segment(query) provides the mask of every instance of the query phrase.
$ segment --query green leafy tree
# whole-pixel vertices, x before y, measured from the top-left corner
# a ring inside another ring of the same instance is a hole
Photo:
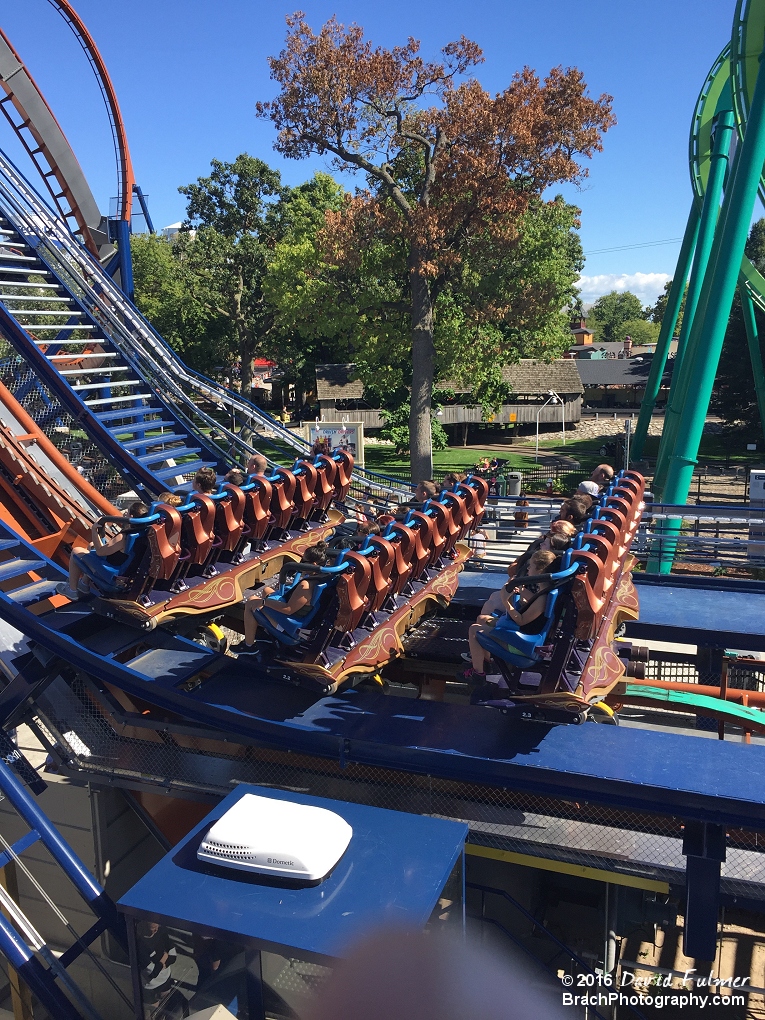
[[[615,330],[614,339],[622,343],[628,335],[632,340],[633,346],[644,346],[656,344],[660,329],[659,324],[641,318],[629,320],[623,323]]]
[[[601,134],[613,123],[610,97],[590,98],[580,71],[555,67],[543,82],[528,68],[516,74],[506,90],[492,97],[469,73],[483,59],[479,46],[464,37],[443,47],[441,61],[425,62],[414,39],[392,49],[374,48],[357,25],[343,27],[333,18],[314,34],[300,13],[288,17],[285,50],[268,61],[280,89],[274,101],[257,104],[258,114],[272,120],[278,132],[276,149],[290,159],[329,154],[337,168],[363,174],[369,190],[348,199],[340,213],[327,215],[325,261],[353,275],[359,263],[380,259],[385,273],[377,292],[386,290],[395,263],[394,301],[400,302],[402,265],[406,310],[390,309],[390,324],[375,317],[372,333],[400,335],[403,316],[407,316],[409,336],[407,356],[411,394],[410,437],[413,475],[420,478],[432,475],[430,424],[432,396],[437,369],[437,304],[464,263],[483,249],[495,255],[517,244],[519,222],[533,201],[558,182],[577,181],[586,174],[579,162],[601,148]],[[491,336],[486,348],[496,350]]]
[[[218,316],[212,315],[192,297],[184,264],[185,249],[191,241],[188,235],[182,236],[176,244],[156,234],[137,234],[131,236],[131,248],[137,305],[159,333],[182,357],[192,367],[209,375],[216,368],[231,363],[232,355],[227,323]]]
[[[596,341],[605,342],[617,341],[619,337],[617,333],[625,322],[638,319],[645,319],[645,312],[639,298],[630,291],[612,291],[600,297],[593,305],[587,320],[589,327],[593,329]]]
[[[384,425],[379,434],[381,438],[392,442],[396,453],[402,457],[409,457],[411,448],[411,436],[409,426],[410,406],[409,402],[405,402],[393,409],[383,409],[382,414]],[[446,449],[448,445],[448,437],[436,415],[441,408],[434,404],[431,416],[431,435],[432,447],[434,451]]]
[[[672,278],[665,283],[664,288],[653,307],[646,310],[651,321],[660,325],[663,321],[666,310],[669,294],[673,281]],[[688,288],[686,284],[680,307],[676,324],[674,330],[674,334],[678,335],[681,329],[682,325]]]
[[[218,322],[219,329],[226,325],[230,342],[235,346],[240,362],[242,393],[249,396],[252,385],[252,360],[264,346],[274,325],[273,310],[264,297],[263,282],[266,273],[268,252],[274,241],[275,219],[273,207],[283,194],[279,173],[261,160],[243,153],[230,163],[212,159],[210,175],[178,189],[188,200],[186,225],[197,232],[192,242],[180,250],[185,280],[196,303]]]
[[[507,398],[507,388],[501,377],[502,366],[524,357],[555,358],[570,344],[568,315],[560,310],[577,299],[575,285],[583,264],[581,245],[576,231],[578,210],[559,198],[549,202],[534,201],[520,222],[516,244],[491,251],[487,245],[467,254],[437,296],[434,307],[434,378],[468,384],[474,402],[490,412]],[[330,361],[353,361],[366,387],[367,396],[394,410],[406,401],[411,382],[411,328],[408,274],[404,247],[373,231],[359,230],[351,256],[338,263],[326,232],[276,246],[268,278],[269,297],[278,308],[282,330],[298,335],[306,347],[319,343],[331,349]]]
[[[284,190],[281,198],[272,209],[274,244],[268,254],[263,286],[264,298],[274,312],[274,326],[264,347],[265,355],[279,363],[285,384],[293,384],[304,401],[315,391],[315,365],[323,363],[343,362],[350,359],[351,349],[347,337],[325,327],[323,312],[311,306],[318,296],[306,269],[317,263],[317,234],[324,228],[326,211],[337,211],[342,205],[345,193],[342,187],[328,174],[318,172],[312,179],[296,187]],[[311,314],[313,320],[310,328],[306,328],[302,313]]]

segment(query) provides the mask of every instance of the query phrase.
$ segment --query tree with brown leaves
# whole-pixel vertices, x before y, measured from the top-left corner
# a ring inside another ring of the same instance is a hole
[[[529,67],[517,73],[504,91],[491,97],[468,72],[484,59],[478,45],[464,37],[443,47],[441,61],[428,62],[420,56],[420,43],[411,37],[403,47],[374,48],[358,25],[342,26],[333,17],[315,34],[299,12],[289,17],[285,49],[268,63],[281,91],[273,101],[257,104],[258,116],[270,118],[279,132],[275,148],[290,159],[330,153],[335,169],[365,173],[370,190],[349,199],[341,213],[327,215],[328,242],[338,263],[357,257],[358,239],[365,234],[385,237],[405,250],[411,320],[411,462],[413,478],[431,477],[430,413],[434,380],[434,302],[467,257],[483,248],[494,253],[517,242],[519,224],[530,204],[555,183],[580,181],[587,173],[578,160],[601,150],[601,136],[614,122],[609,95],[590,99],[580,70],[554,68],[542,82]]]

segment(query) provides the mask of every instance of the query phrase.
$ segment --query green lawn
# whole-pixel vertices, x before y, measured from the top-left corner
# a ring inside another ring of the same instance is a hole
[[[452,447],[433,453],[434,469],[438,472],[445,472],[451,470],[463,471],[471,467],[483,457],[497,457],[508,460],[510,468],[519,468],[528,467],[530,459],[533,463],[533,456],[507,451],[486,450],[458,447]],[[409,471],[409,460],[398,457],[391,447],[365,446],[365,466],[371,470],[386,473],[392,472],[398,475]]]

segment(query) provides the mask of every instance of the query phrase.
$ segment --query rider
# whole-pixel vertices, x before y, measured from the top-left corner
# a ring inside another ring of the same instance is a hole
[[[266,457],[259,453],[254,453],[249,459],[245,471],[247,476],[254,474],[265,474],[268,470],[268,462]]]
[[[258,626],[256,612],[264,610],[268,613],[284,614],[293,616],[308,606],[311,601],[313,577],[302,577],[292,590],[287,601],[275,597],[277,586],[264,587],[258,595],[251,596],[244,606],[244,639],[230,649],[236,653],[253,652]],[[322,567],[327,563],[329,548],[326,542],[321,541],[305,550],[302,562]]]
[[[538,585],[533,582],[529,583],[526,578],[550,572],[559,557],[551,550],[537,550],[530,559],[524,584],[520,585],[511,580],[497,594],[502,607],[499,611],[495,610],[490,614],[484,614],[489,602],[485,604],[476,623],[471,626],[468,633],[471,663],[471,667],[457,674],[457,679],[473,684],[482,684],[486,682],[485,666],[491,655],[479,643],[477,635],[493,629],[503,610],[523,633],[534,633],[540,629],[547,599],[538,596]],[[520,596],[518,609],[512,605],[512,599],[516,594]]]
[[[91,544],[87,547],[81,546],[73,548],[70,558],[68,582],[61,582],[55,590],[73,601],[91,593],[91,584],[87,572],[87,564],[91,557],[102,558],[114,566],[122,566],[127,559],[126,544],[130,528],[121,527],[117,534],[105,535],[101,518],[91,526]],[[149,513],[149,507],[141,501],[135,501],[123,512],[126,519],[147,517]]]
[[[589,479],[598,485],[599,489],[604,489],[613,481],[615,472],[613,467],[608,464],[599,464],[593,471]]]

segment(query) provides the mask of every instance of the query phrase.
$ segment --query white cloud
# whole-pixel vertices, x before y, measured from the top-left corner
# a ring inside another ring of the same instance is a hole
[[[581,291],[581,298],[585,304],[593,302],[603,295],[615,290],[620,292],[629,291],[637,295],[644,305],[654,304],[657,298],[664,288],[665,283],[671,278],[667,273],[645,273],[637,272],[632,274],[605,274],[590,276],[582,275],[576,285]]]

